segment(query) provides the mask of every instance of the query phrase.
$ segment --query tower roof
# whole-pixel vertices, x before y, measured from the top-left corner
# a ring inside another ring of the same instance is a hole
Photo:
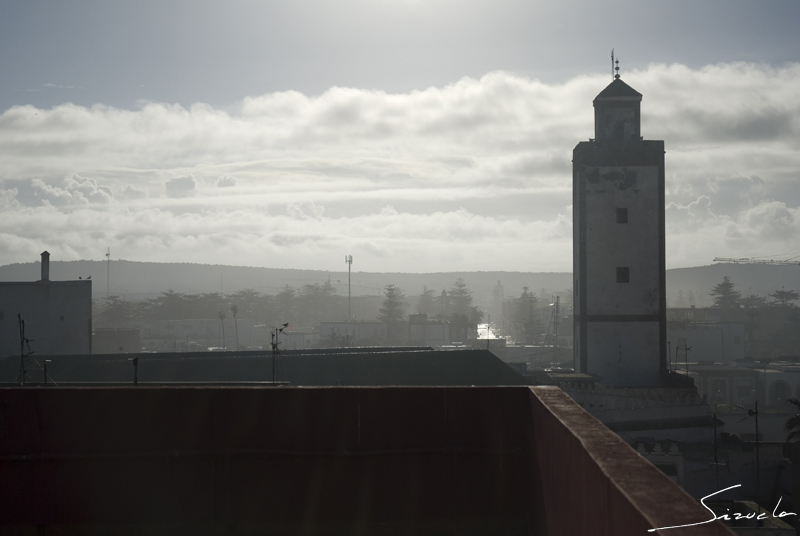
[[[602,91],[596,96],[595,101],[602,100],[636,100],[641,101],[642,95],[624,82],[620,78],[616,78]]]

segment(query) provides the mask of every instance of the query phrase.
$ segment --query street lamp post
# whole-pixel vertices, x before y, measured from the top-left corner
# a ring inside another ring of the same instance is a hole
[[[279,335],[284,332],[284,329],[288,327],[289,323],[285,323],[279,328],[277,327],[272,330],[271,337],[272,361],[272,381],[274,385],[276,376],[276,364],[277,358],[279,354]]]
[[[760,460],[759,455],[760,445],[759,432],[757,399],[754,403],[754,409],[748,409],[748,414],[737,422],[741,422],[751,417],[755,417],[756,443],[756,489],[754,495],[755,502],[759,505],[760,479]],[[760,504],[759,506],[759,513],[760,511]],[[737,406],[741,408],[743,406]]]
[[[351,302],[351,268],[353,260],[352,255],[345,255],[345,261],[348,266],[348,321],[352,321]]]

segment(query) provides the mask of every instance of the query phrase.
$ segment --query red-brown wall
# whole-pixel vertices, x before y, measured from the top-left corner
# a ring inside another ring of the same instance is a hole
[[[506,534],[646,534],[647,528],[703,519],[703,511],[673,483],[557,389],[516,387],[403,387],[371,388],[155,387],[134,386],[106,388],[0,388],[0,525],[9,530],[37,530],[53,533],[236,533],[375,534],[476,532]],[[701,534],[729,534],[707,524]]]

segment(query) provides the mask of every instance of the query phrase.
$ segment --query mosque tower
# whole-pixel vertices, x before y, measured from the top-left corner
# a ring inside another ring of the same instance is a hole
[[[605,386],[659,386],[667,373],[665,265],[665,192],[664,141],[643,140],[640,131],[640,104],[643,96],[620,79],[617,65],[615,78],[593,101],[595,113],[595,137],[576,146],[573,153],[574,343],[575,372],[598,374]]]

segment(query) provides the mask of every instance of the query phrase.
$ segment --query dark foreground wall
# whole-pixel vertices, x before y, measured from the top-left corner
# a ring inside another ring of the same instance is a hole
[[[298,388],[140,387],[104,388],[0,388],[0,533],[37,534],[484,534],[645,535],[647,528],[701,521],[707,517],[690,497],[556,388],[499,387],[477,388]],[[720,526],[704,525],[702,534],[731,534]],[[700,534],[676,530],[669,534]]]

